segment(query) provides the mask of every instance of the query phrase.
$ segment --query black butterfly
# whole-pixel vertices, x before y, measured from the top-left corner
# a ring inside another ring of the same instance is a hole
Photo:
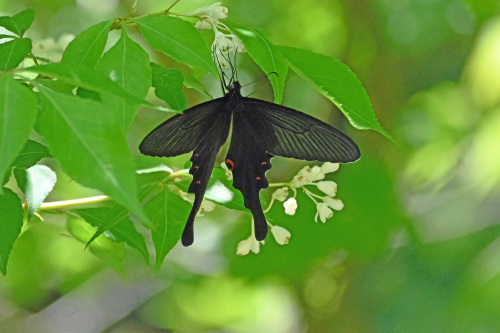
[[[200,104],[172,117],[153,130],[142,142],[139,148],[144,155],[168,157],[175,156],[193,151],[191,159],[192,165],[189,172],[194,176],[188,191],[195,194],[195,200],[182,235],[182,244],[187,247],[193,243],[193,222],[202,202],[215,161],[220,148],[227,140],[232,121],[232,138],[225,162],[228,168],[233,174],[233,186],[243,193],[245,207],[252,212],[254,218],[255,236],[258,241],[265,239],[268,228],[259,198],[259,190],[269,186],[265,174],[271,167],[270,159],[275,155],[299,159],[346,163],[357,161],[360,157],[359,148],[348,136],[331,126],[302,112],[283,106],[257,99],[242,96],[240,83],[235,81],[224,97]]]

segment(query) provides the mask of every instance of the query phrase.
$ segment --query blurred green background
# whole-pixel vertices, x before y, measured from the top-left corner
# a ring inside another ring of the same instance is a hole
[[[15,245],[9,261],[7,277],[0,277],[0,332],[10,332],[446,332],[499,332],[500,324],[500,3],[496,0],[324,0],[320,1],[286,0],[225,1],[231,19],[265,31],[273,43],[298,47],[337,57],[350,66],[364,84],[380,122],[395,137],[396,145],[377,133],[353,130],[334,106],[291,72],[288,77],[283,103],[333,123],[353,137],[363,151],[361,161],[343,166],[329,178],[339,184],[338,196],[346,206],[325,224],[314,222],[315,207],[302,195],[297,198],[302,221],[291,226],[281,208],[274,209],[269,216],[293,233],[289,245],[279,246],[269,237],[258,255],[236,256],[236,244],[250,234],[249,215],[218,208],[197,221],[195,245],[186,249],[178,245],[167,257],[163,267],[155,277],[136,252],[128,248],[125,257],[126,281],[66,232],[64,218],[51,215],[30,224]],[[29,34],[34,41],[58,37],[64,33],[78,33],[101,20],[126,15],[133,2],[114,0],[18,0],[0,0],[0,15],[11,15],[29,6],[36,10],[36,21]],[[166,118],[166,114],[141,109],[128,139],[135,154],[138,142],[147,132]],[[58,183],[48,200],[55,201],[94,195],[94,191],[80,187],[58,171]],[[306,163],[275,158],[269,176],[271,182],[288,181]],[[240,81],[247,83],[264,76],[245,54],[239,61]],[[138,0],[137,16],[165,10],[172,2],[153,0]],[[272,90],[262,79],[247,89],[257,97],[272,100]],[[189,11],[212,2],[182,0],[174,9],[178,12]],[[202,80],[215,98],[220,95],[219,82],[208,76]],[[204,100],[197,92],[186,91],[191,106]],[[182,167],[188,157],[167,160],[172,167]],[[173,62],[153,53],[152,59],[170,66]],[[44,161],[58,170],[53,160]],[[131,36],[140,42],[137,32]]]

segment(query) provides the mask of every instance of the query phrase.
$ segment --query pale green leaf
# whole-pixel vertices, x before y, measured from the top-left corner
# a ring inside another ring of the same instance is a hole
[[[151,232],[154,245],[156,252],[155,272],[159,269],[165,257],[168,253],[176,244],[179,240],[181,236],[192,206],[166,187],[162,192],[158,194],[147,203],[144,207],[145,212],[150,218],[153,224]]]
[[[62,57],[61,63],[70,66],[77,67],[82,66],[93,68],[97,63],[103,52],[113,20],[107,20],[94,25],[77,35],[74,40],[71,41],[65,50]]]
[[[145,98],[148,92],[151,81],[151,69],[149,65],[149,55],[142,47],[127,36],[125,28],[123,28],[121,37],[115,45],[104,54],[97,65],[97,69],[103,72],[117,84],[120,88],[141,100]],[[127,132],[135,116],[135,114],[141,103],[131,103],[122,98],[118,98],[111,96],[103,96],[102,100],[105,105],[109,106],[110,110],[117,113],[122,124],[124,131]]]
[[[28,204],[28,220],[32,219],[31,218],[41,205],[53,188],[57,179],[56,175],[49,167],[42,165],[35,165],[30,168],[25,170],[26,174],[26,184],[23,190]]]
[[[5,43],[0,44],[0,71],[7,71],[11,69],[16,68],[25,58],[30,52],[32,47],[31,40],[27,38],[18,38]]]
[[[0,179],[3,179],[8,169],[15,160],[17,155],[23,148],[28,139],[30,133],[36,118],[36,106],[37,102],[34,93],[27,87],[13,79],[9,74],[0,75],[0,101],[1,105],[0,110]]]
[[[284,85],[288,70],[288,66],[284,57],[279,48],[270,42],[263,33],[252,28],[240,24],[230,23],[230,26],[234,32],[238,35],[243,42],[249,54],[252,58],[268,76],[274,91],[275,99],[275,103],[279,104],[281,103],[284,91]]]
[[[29,8],[24,10],[13,16],[4,16],[0,17],[0,25],[6,29],[16,34],[21,37],[32,24],[34,20],[35,16],[35,9]]]
[[[184,20],[164,15],[155,15],[131,20],[137,24],[146,41],[154,48],[182,63],[205,70],[211,73],[218,78],[218,74],[212,59],[210,50],[206,44],[199,31],[190,23]]]
[[[337,59],[331,57],[318,54],[310,51],[289,47],[279,47],[295,72],[315,87],[341,110],[355,128],[362,129],[371,129],[377,131],[392,140],[392,138],[382,127],[376,118],[368,96],[360,81],[350,68]]]
[[[149,253],[143,235],[137,232],[133,223],[127,215],[118,222],[118,223],[107,229],[114,237],[117,242],[125,242],[126,244],[140,252],[147,265],[149,262]],[[114,208],[100,207],[98,208],[93,208],[72,210],[93,226],[98,228],[104,225],[109,221],[110,213]],[[87,241],[87,246],[95,240],[100,234],[96,236],[95,229],[92,238]]]
[[[172,68],[168,68],[168,69],[154,63],[151,63],[152,73],[153,73],[152,80],[152,84],[155,89],[155,93],[157,97],[163,100],[173,109],[181,111],[187,109],[187,100],[182,91],[184,77],[179,70]]]
[[[127,145],[124,134],[119,124],[116,123],[115,118],[103,104],[91,100],[54,92],[40,86],[42,108],[39,123],[41,134],[45,137],[51,155],[60,161],[61,165],[70,176],[85,186],[98,189],[107,194],[140,218],[142,222],[147,224],[148,220],[143,213],[137,199],[136,181],[132,157]]]
[[[108,238],[104,234],[95,239],[89,247],[90,251],[100,259],[112,267],[125,279],[125,274],[123,264],[123,260],[125,253],[125,248],[123,243],[117,243]],[[67,228],[71,235],[81,242],[86,243],[91,238],[96,229],[82,219],[69,216],[67,224]]]

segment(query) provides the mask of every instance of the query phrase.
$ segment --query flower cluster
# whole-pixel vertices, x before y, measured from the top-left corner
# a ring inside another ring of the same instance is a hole
[[[215,35],[214,41],[212,45],[212,49],[214,52],[214,56],[220,65],[225,68],[230,66],[229,61],[229,53],[239,52],[244,53],[246,49],[241,39],[231,32],[231,31],[226,25],[218,20],[228,18],[228,10],[220,1],[209,6],[203,7],[191,12],[182,14],[180,15],[187,16],[196,17],[200,19],[195,25],[196,28],[200,30],[213,30]]]
[[[195,196],[191,193],[187,193],[178,188],[177,186],[171,184],[167,186],[171,191],[178,195],[184,200],[192,204],[194,203]],[[204,198],[198,211],[196,216],[202,216],[207,212],[213,211],[215,208],[215,203]]]
[[[301,188],[304,192],[316,205],[317,210],[315,218],[315,222],[319,220],[324,223],[333,216],[335,210],[341,210],[344,206],[343,202],[339,199],[335,198],[337,190],[337,184],[332,181],[327,181],[323,180],[328,173],[332,173],[338,170],[340,164],[327,162],[320,166],[311,167],[307,166],[302,169],[295,175],[290,183],[284,184],[280,184],[281,188],[274,191],[272,195],[270,204],[264,212],[268,212],[271,208],[275,201],[283,202],[283,206],[287,215],[294,215],[298,207],[296,199],[297,189]],[[264,242],[259,242],[255,239],[252,220],[252,234],[246,239],[240,242],[237,247],[237,255],[246,255],[251,251],[257,254],[260,250],[260,243],[264,244]],[[277,243],[281,245],[288,244],[291,234],[287,229],[274,225],[268,222],[268,224],[271,228],[271,232]],[[309,187],[315,187],[324,195],[319,195],[310,190]],[[230,171],[226,169],[226,176],[231,176]],[[291,189],[293,196],[289,198]]]

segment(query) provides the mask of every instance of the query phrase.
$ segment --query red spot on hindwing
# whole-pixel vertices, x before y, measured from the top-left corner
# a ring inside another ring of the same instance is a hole
[[[261,177],[256,177],[256,180],[261,180]]]
[[[267,161],[266,163],[265,161],[261,163],[262,167],[264,165],[267,165]]]
[[[228,166],[228,170],[232,171],[234,168],[234,162],[232,160],[228,159],[227,158],[225,162],[226,164],[227,168]]]
[[[195,184],[201,184],[201,181],[199,179],[198,182],[197,180]]]

